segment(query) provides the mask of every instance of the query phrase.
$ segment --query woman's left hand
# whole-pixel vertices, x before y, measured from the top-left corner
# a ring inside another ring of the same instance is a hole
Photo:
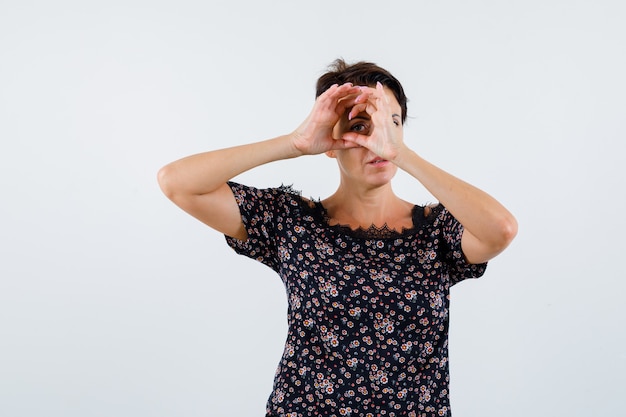
[[[349,121],[365,111],[370,119],[371,127],[366,134],[353,131],[344,133],[341,138],[347,141],[368,149],[383,159],[393,162],[404,146],[403,137],[402,119],[400,114],[394,113],[391,99],[395,96],[383,88],[382,83],[377,83],[377,88],[361,87],[362,93],[355,99],[355,103],[348,115]]]

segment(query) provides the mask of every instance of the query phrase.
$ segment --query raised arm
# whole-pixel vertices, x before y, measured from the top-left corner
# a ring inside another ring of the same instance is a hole
[[[350,110],[351,117],[364,111],[370,115],[374,129],[366,136],[352,132],[344,134],[343,139],[352,141],[361,146],[366,147],[381,157],[392,162],[418,180],[439,202],[443,204],[464,227],[461,244],[464,253],[469,263],[483,263],[496,256],[508,246],[517,233],[517,223],[515,218],[502,204],[485,192],[461,180],[430,163],[406,146],[402,137],[402,127],[394,124],[389,97],[381,84],[374,88],[369,89],[356,100],[357,104]]]
[[[398,156],[395,163],[401,168],[420,181],[455,217],[464,227],[461,243],[466,259],[471,263],[480,263],[488,261],[503,251],[513,239],[517,232],[517,222],[511,213],[495,199],[485,192],[465,182],[430,163],[405,146]]]
[[[318,97],[309,116],[294,132],[271,139],[244,145],[197,154],[175,161],[161,168],[158,174],[158,182],[165,195],[185,211],[204,223],[222,233],[243,240],[247,238],[247,233],[243,225],[238,207],[231,191],[226,182],[244,172],[269,162],[301,156],[323,153],[329,150],[355,146],[353,143],[333,139],[331,130],[347,106],[354,104],[353,99],[360,90],[350,84],[334,86]]]
[[[159,185],[167,197],[187,213],[220,232],[245,241],[247,235],[241,219],[238,207],[231,191],[226,182],[241,173],[269,162],[298,156],[289,136],[281,136],[276,138],[250,144],[202,153],[190,156],[171,163],[162,168],[158,174]]]

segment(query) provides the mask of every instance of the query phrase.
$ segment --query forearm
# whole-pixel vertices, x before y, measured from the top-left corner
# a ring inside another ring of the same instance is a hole
[[[166,195],[204,195],[212,192],[237,175],[269,162],[296,157],[306,154],[311,155],[320,154],[332,149],[348,148],[355,146],[342,140],[334,140],[332,133],[335,125],[347,106],[354,103],[355,93],[361,92],[360,88],[348,83],[340,86],[334,85],[317,98],[312,111],[302,124],[293,133],[264,141],[194,155],[174,162],[162,168],[159,172],[159,183]]]
[[[168,164],[159,171],[158,177],[160,186],[167,195],[179,194],[198,195],[210,193],[237,175],[264,164],[274,161],[291,158],[301,155],[293,145],[289,136],[285,135],[259,142],[202,153],[186,157]]]
[[[497,252],[507,246],[517,232],[517,224],[515,218],[502,204],[485,192],[467,183],[439,168],[420,157],[417,153],[405,147],[399,154],[396,164],[418,180],[439,202],[443,204],[462,225],[477,239],[485,245]]]

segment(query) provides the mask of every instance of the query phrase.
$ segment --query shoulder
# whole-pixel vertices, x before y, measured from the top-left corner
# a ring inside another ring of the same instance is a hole
[[[231,189],[237,203],[242,208],[250,208],[254,207],[258,210],[283,211],[283,210],[298,207],[312,208],[316,205],[313,200],[306,199],[301,196],[301,192],[297,190],[291,185],[281,185],[277,187],[259,188],[231,181],[227,183]]]
[[[228,184],[236,198],[240,198],[273,199],[281,198],[286,199],[295,199],[296,197],[300,197],[301,193],[293,188],[291,185],[283,185],[276,187],[260,188],[231,181],[226,184]]]
[[[445,217],[447,212],[445,208],[442,204],[438,203],[422,205],[414,205],[412,211],[412,215],[415,226],[423,226],[434,225],[440,222]]]

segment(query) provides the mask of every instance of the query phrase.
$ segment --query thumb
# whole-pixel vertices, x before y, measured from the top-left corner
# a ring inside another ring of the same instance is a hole
[[[366,141],[368,137],[368,136],[357,134],[359,133],[353,132],[347,132],[341,136],[341,140],[352,144],[354,145],[350,147],[361,146],[365,146]]]
[[[345,141],[343,137],[341,139],[337,139],[333,141],[333,145],[331,149],[334,150],[350,149],[351,148],[359,147],[360,145],[355,142],[351,140],[346,139]]]

